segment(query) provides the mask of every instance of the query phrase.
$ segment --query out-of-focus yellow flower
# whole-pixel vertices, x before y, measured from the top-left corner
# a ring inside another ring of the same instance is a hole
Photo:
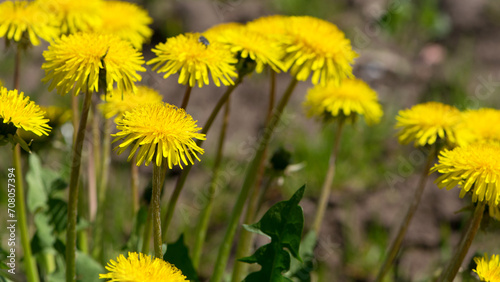
[[[118,1],[104,1],[102,9],[104,9],[101,18],[101,24],[95,28],[96,32],[113,34],[132,43],[132,44],[136,49],[141,50],[143,44],[149,40],[153,33],[152,29],[147,26],[152,23],[152,18],[148,15],[147,11],[143,9],[139,6],[133,3]]]
[[[188,281],[181,271],[173,265],[159,258],[152,259],[151,256],[145,255],[141,253],[129,252],[127,258],[120,254],[116,261],[112,260],[107,264],[106,268],[110,273],[98,275],[100,279],[112,279],[108,281],[123,282],[166,282],[164,281],[175,282]]]
[[[283,59],[285,66],[296,79],[300,81],[306,81],[312,73],[311,80],[313,84],[318,84],[325,85],[331,82],[339,84],[345,78],[352,77],[352,64],[357,55],[352,49],[351,43],[339,29],[332,23],[316,18],[308,16],[293,16],[286,20],[286,30],[289,40],[285,46],[285,56]]]
[[[367,124],[374,124],[379,122],[383,112],[381,106],[378,102],[377,93],[361,80],[357,79],[344,79],[340,85],[334,83],[330,83],[325,86],[317,85],[308,91],[304,104],[308,117],[314,117],[321,118],[325,120],[332,119],[345,119],[355,121],[357,115],[363,115]]]
[[[43,54],[46,61],[42,66],[45,71],[45,77],[42,81],[47,82],[51,81],[49,86],[49,90],[57,88],[58,93],[64,95],[69,92],[73,88],[75,88],[75,96],[79,94],[80,90],[85,90],[97,92],[102,88],[113,89],[114,83],[119,91],[135,90],[135,82],[141,80],[141,76],[137,72],[146,70],[142,65],[144,62],[142,55],[127,42],[114,35],[108,35],[89,33],[77,33],[62,37],[54,41]]]
[[[500,141],[500,111],[496,109],[488,108],[482,108],[475,110],[468,110],[463,113],[463,121],[460,129],[464,131],[465,138],[467,138],[467,142],[470,143],[479,142]]]
[[[499,255],[492,255],[490,259],[486,253],[483,257],[475,257],[474,260],[477,265],[473,271],[477,273],[481,281],[496,282],[500,281],[500,260]]]
[[[17,42],[21,41],[23,35],[30,41],[32,45],[40,45],[40,38],[41,38],[49,42],[59,36],[59,29],[56,23],[54,15],[43,11],[37,4],[36,2],[20,1],[6,1],[0,4],[0,37],[4,37],[8,40],[13,40]]]
[[[190,164],[194,164],[192,156],[199,160],[197,153],[203,154],[204,150],[197,145],[193,139],[205,140],[205,134],[197,133],[201,128],[197,127],[196,121],[182,109],[162,102],[142,105],[124,113],[123,118],[117,121],[117,128],[119,132],[112,136],[117,136],[113,142],[124,139],[120,145],[116,148],[119,154],[123,153],[129,146],[133,145],[128,160],[130,161],[138,149],[137,166],[140,166],[143,162],[148,166],[155,156],[156,166],[160,166],[163,158],[167,158],[169,169],[178,164],[182,169],[181,161],[188,166],[188,159]]]
[[[90,31],[93,27],[101,26],[101,16],[103,12],[102,8],[104,0],[87,0],[83,1],[77,0],[36,0],[37,2],[43,10],[55,15],[60,27],[61,34],[68,34],[75,33],[79,31]]]
[[[235,54],[244,59],[248,58],[256,62],[255,71],[258,73],[262,72],[265,65],[269,65],[274,71],[279,72],[285,69],[281,60],[283,56],[283,49],[275,42],[262,34],[250,29],[244,25],[236,23],[225,23],[214,26],[203,33],[203,35],[211,42],[221,42],[229,48],[233,54]]]
[[[104,117],[108,119],[116,115],[119,117],[124,113],[133,109],[138,106],[149,103],[153,103],[162,101],[162,96],[155,90],[146,86],[138,86],[136,92],[129,91],[121,92],[116,89],[111,92],[110,95],[102,95],[101,99],[106,102],[98,105],[99,109],[103,112]]]
[[[178,84],[188,84],[192,87],[197,83],[199,88],[209,84],[209,74],[217,87],[221,85],[221,81],[225,85],[230,85],[234,84],[232,77],[237,77],[236,69],[234,65],[237,61],[234,57],[222,44],[215,42],[203,42],[205,39],[198,33],[186,33],[174,37],[168,38],[166,42],[158,44],[152,51],[156,54],[156,57],[147,62],[148,65],[154,64],[153,69],[160,73],[165,72],[164,78],[179,72]]]
[[[407,144],[414,141],[416,146],[432,145],[438,140],[442,140],[448,147],[452,147],[463,144],[465,137],[461,134],[457,134],[458,126],[462,120],[462,116],[459,110],[454,107],[437,102],[429,102],[413,106],[412,108],[399,111],[397,118],[396,116],[397,123],[395,127],[400,130],[398,134],[400,144]]]
[[[439,156],[439,162],[431,169],[431,173],[436,171],[443,175],[437,177],[436,182],[439,188],[445,187],[450,189],[458,185],[461,188],[460,197],[464,197],[467,192],[471,191],[473,201],[485,201],[491,206],[498,206],[500,203],[500,160],[498,157],[500,154],[500,147],[499,143],[477,143],[463,147],[457,147],[452,150],[442,150]]]

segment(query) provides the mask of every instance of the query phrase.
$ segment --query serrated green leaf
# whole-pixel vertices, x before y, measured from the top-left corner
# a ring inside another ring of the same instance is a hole
[[[306,234],[301,243],[300,250],[300,255],[303,260],[303,263],[294,258],[291,259],[290,270],[284,276],[291,278],[296,278],[296,281],[307,282],[311,281],[310,273],[314,268],[314,262],[313,264],[314,256],[314,249],[317,243],[317,236],[315,231],[311,230]]]
[[[67,203],[60,199],[54,198],[50,198],[47,204],[49,208],[47,212],[49,219],[50,224],[54,227],[54,231],[58,233],[62,232],[66,229],[67,221]]]
[[[189,256],[189,251],[187,247],[184,243],[184,235],[182,234],[176,242],[167,245],[167,251],[164,256],[163,259],[174,265],[181,270],[184,275],[191,281],[199,282],[199,279]]]
[[[259,222],[246,227],[249,231],[257,233],[262,233],[272,238],[270,243],[261,247],[251,256],[239,259],[239,261],[250,263],[257,263],[261,265],[261,269],[247,276],[244,280],[249,282],[266,281],[292,281],[288,278],[281,275],[290,269],[290,254],[301,262],[299,250],[304,220],[302,208],[298,205],[305,191],[305,186],[302,186],[289,200],[280,202],[271,207],[264,215]],[[291,253],[289,254],[285,249],[286,248]]]
[[[86,254],[77,251],[76,258],[76,267],[77,281],[89,282],[96,281],[94,282],[104,281],[99,279],[99,275],[106,272],[103,266],[92,258],[92,257]]]

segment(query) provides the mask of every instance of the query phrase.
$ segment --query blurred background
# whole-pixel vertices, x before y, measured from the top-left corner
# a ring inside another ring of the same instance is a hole
[[[152,58],[151,48],[169,37],[184,32],[201,32],[214,25],[225,22],[245,22],[267,15],[310,15],[332,22],[344,31],[359,55],[354,66],[355,75],[369,83],[378,93],[384,112],[381,123],[368,128],[363,122],[347,127],[342,137],[333,189],[316,251],[314,266],[318,277],[331,281],[370,281],[375,277],[386,249],[403,217],[415,189],[425,161],[425,153],[411,146],[400,146],[395,135],[395,117],[398,111],[421,102],[438,101],[464,109],[486,107],[498,108],[500,101],[500,2],[492,0],[459,1],[357,0],[328,1],[320,0],[193,0],[175,1],[145,0],[135,2],[146,8],[153,19],[154,34],[149,45],[143,46],[145,60]],[[201,277],[209,277],[248,162],[265,121],[269,85],[268,72],[247,77],[232,95],[230,117],[221,177],[216,196],[216,202],[201,264]],[[270,145],[269,156],[282,147],[291,153],[291,162],[284,175],[271,184],[261,213],[278,201],[289,198],[302,184],[306,184],[306,195],[301,203],[305,213],[305,231],[309,229],[326,171],[333,140],[333,128],[305,118],[301,103],[311,82],[299,82],[281,124]],[[459,199],[458,190],[439,190],[433,182],[435,175],[431,175],[420,206],[411,224],[395,267],[387,281],[429,281],[449,258],[470,213],[467,207],[470,199]],[[210,178],[220,121],[219,116],[203,147],[206,151],[201,163],[195,165],[179,201],[172,226],[169,230],[169,240],[174,241],[184,232],[188,246],[194,241],[192,234]],[[108,195],[106,226],[107,258],[114,258],[124,249],[132,233],[127,157],[113,155],[110,187]],[[42,52],[48,47],[43,44],[28,50],[22,62],[21,75],[22,90],[39,104],[69,107],[70,97],[48,92],[47,86],[40,81],[44,74],[40,67],[43,62]],[[202,89],[194,87],[188,111],[202,126],[224,89],[211,85]],[[65,137],[37,151],[44,166],[65,172],[62,163],[69,154],[68,139],[72,126],[68,123],[58,129],[58,134]],[[177,84],[177,77],[164,78],[148,68],[141,82],[160,91],[166,102],[180,106],[185,87]],[[499,223],[485,218],[485,232],[479,232],[463,265],[467,266],[475,252],[500,253]],[[11,45],[0,52],[0,77],[5,87],[12,88],[14,49]],[[10,148],[2,146],[0,166],[2,183],[6,183],[6,169],[12,165]],[[167,180],[163,209],[175,184],[178,169],[173,169]],[[151,175],[151,167],[141,167],[141,192],[145,190]],[[283,92],[290,79],[289,74],[279,74],[277,95]],[[5,207],[7,194],[0,193],[0,205]],[[470,280],[469,269],[457,281]],[[259,235],[255,246],[263,245],[266,239]],[[81,201],[85,205],[85,194]]]

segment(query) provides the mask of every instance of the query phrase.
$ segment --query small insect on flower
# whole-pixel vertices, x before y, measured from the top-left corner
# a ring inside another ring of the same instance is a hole
[[[209,46],[210,44],[207,38],[206,38],[202,35],[200,35],[198,39],[198,43],[199,42],[205,45],[205,46]]]

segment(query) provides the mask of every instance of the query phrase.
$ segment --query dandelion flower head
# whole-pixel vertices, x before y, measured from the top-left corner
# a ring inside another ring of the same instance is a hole
[[[361,80],[357,79],[344,79],[340,85],[330,82],[325,86],[317,85],[310,89],[307,94],[305,99],[304,106],[309,117],[313,117],[322,118],[326,120],[330,118],[346,118],[354,122],[357,115],[363,115],[367,124],[373,124],[378,123],[383,113],[381,106],[378,102],[377,93]]]
[[[288,16],[278,15],[269,16],[261,17],[247,23],[246,25],[249,30],[262,34],[270,39],[274,40],[278,40],[279,44],[284,44],[284,38],[287,38],[287,22]],[[283,40],[280,43],[280,39]]]
[[[287,18],[287,33],[289,36],[289,41],[286,45],[285,50],[285,56],[283,59],[285,66],[296,79],[300,81],[305,81],[311,76],[311,83],[325,85],[331,81],[338,84],[344,78],[352,77],[352,64],[357,55],[353,50],[349,39],[333,24],[323,20],[308,16],[295,16]]]
[[[116,115],[120,116],[127,111],[129,111],[138,106],[144,104],[149,103],[153,103],[162,101],[162,96],[155,90],[146,86],[137,86],[137,90],[135,92],[129,91],[122,92],[115,89],[111,91],[110,95],[102,95],[101,99],[105,101],[105,102],[99,105],[99,109],[103,112],[104,117],[108,119]]]
[[[442,140],[450,147],[462,144],[463,140],[457,134],[457,128],[462,119],[461,113],[457,108],[437,102],[428,102],[416,105],[409,109],[401,110],[396,118],[397,122],[395,127],[400,130],[398,133],[399,142],[402,144],[407,144],[414,141],[415,146],[433,145],[438,140]]]
[[[167,158],[169,169],[178,164],[182,169],[182,162],[188,166],[188,159],[190,164],[194,164],[192,155],[199,161],[197,153],[203,154],[204,150],[197,145],[193,139],[205,140],[205,134],[197,133],[201,128],[197,126],[196,121],[181,108],[161,102],[142,105],[124,113],[123,118],[117,121],[117,129],[120,131],[112,136],[117,136],[113,142],[123,139],[122,143],[116,148],[119,154],[123,153],[127,147],[133,145],[128,160],[139,150],[137,158],[137,166],[145,163],[147,167],[156,155],[155,164],[160,167],[163,158]]]
[[[477,266],[473,271],[476,272],[479,277],[482,281],[496,282],[500,281],[500,262],[499,255],[492,255],[490,259],[486,253],[483,257],[475,257],[474,260]]]
[[[485,201],[491,206],[498,206],[500,202],[500,160],[498,157],[500,154],[500,143],[476,143],[462,147],[457,147],[452,150],[443,150],[438,157],[439,161],[431,170],[431,172],[438,171],[441,175],[435,181],[439,188],[445,188],[450,189],[458,185],[461,188],[460,197],[464,197],[467,192],[472,191],[472,201]]]
[[[0,4],[0,37],[6,37],[6,39],[18,42],[25,36],[28,38],[32,45],[40,45],[40,38],[41,38],[47,41],[51,41],[59,36],[59,29],[55,24],[54,15],[45,12],[38,6],[36,2],[20,1],[6,1]]]
[[[153,69],[160,73],[165,72],[164,78],[179,72],[178,84],[188,84],[192,87],[197,83],[199,88],[209,84],[209,74],[216,86],[221,86],[221,81],[225,86],[234,84],[233,77],[237,77],[236,69],[234,65],[238,62],[231,53],[222,44],[215,42],[204,43],[199,33],[186,33],[174,37],[168,38],[166,42],[158,44],[152,51],[156,54],[156,57],[147,62],[148,65],[154,64]]]
[[[203,33],[210,42],[214,41],[223,43],[225,45],[230,49],[233,54],[237,54],[244,59],[248,58],[256,62],[255,70],[257,73],[261,73],[266,65],[269,65],[274,71],[279,72],[285,69],[281,60],[283,56],[283,49],[274,41],[260,33],[250,29],[246,25],[235,23],[225,23],[214,26]]]
[[[42,9],[55,15],[60,25],[60,30],[62,34],[69,34],[81,31],[90,31],[93,27],[101,26],[101,16],[103,12],[102,8],[104,0],[87,0],[83,1],[75,0],[37,0],[37,1]]]
[[[149,40],[153,33],[152,29],[147,26],[152,23],[152,19],[145,10],[136,4],[122,1],[105,1],[103,4],[103,8],[104,12],[101,17],[101,24],[95,28],[95,32],[114,34],[121,38],[130,42],[131,42],[135,49],[141,50],[143,43]]]
[[[500,111],[496,109],[488,108],[483,108],[475,110],[468,110],[463,113],[463,122],[461,128],[468,139],[468,143],[479,142],[500,141]]]
[[[161,282],[165,281],[172,282],[188,281],[181,271],[173,265],[159,258],[150,258],[152,257],[141,253],[129,252],[127,258],[121,254],[116,261],[112,260],[107,264],[106,268],[109,272],[106,274],[100,274],[99,279],[110,279],[109,281],[121,282],[119,281],[128,282],[142,282],[146,281],[151,282]]]
[[[51,81],[49,86],[49,90],[56,88],[58,93],[63,95],[69,92],[73,87],[77,96],[81,90],[85,90],[97,92],[102,88],[113,89],[114,83],[120,91],[135,90],[135,82],[140,81],[141,77],[137,72],[146,70],[141,66],[144,62],[142,55],[127,42],[114,35],[109,35],[90,33],[77,33],[68,36],[64,35],[60,38],[54,41],[43,54],[46,61],[42,66],[45,71],[45,77],[42,81],[47,82]],[[106,85],[99,85],[100,76],[105,77]]]
[[[28,96],[24,96],[24,93],[16,90],[8,90],[4,87],[0,87],[0,119],[2,122],[0,125],[0,135],[16,134],[17,128],[20,128],[33,133],[39,136],[46,135],[48,136],[51,128],[48,124],[49,120],[44,117],[44,111],[41,110],[39,106],[34,103]]]

